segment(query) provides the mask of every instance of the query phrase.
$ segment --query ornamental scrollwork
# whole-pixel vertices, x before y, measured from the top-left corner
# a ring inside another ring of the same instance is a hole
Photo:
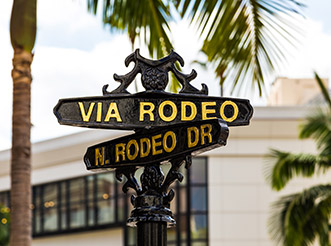
[[[139,49],[137,49],[125,59],[125,64],[127,68],[131,62],[134,62],[134,68],[128,73],[124,75],[120,75],[114,74],[114,80],[121,83],[119,87],[114,90],[110,92],[107,91],[108,85],[105,85],[102,90],[104,95],[123,94],[130,94],[127,90],[128,86],[132,83],[138,73],[141,73],[142,84],[146,91],[156,90],[161,91],[165,90],[169,80],[168,72],[172,72],[181,85],[182,88],[179,93],[192,94],[208,94],[208,87],[204,84],[202,84],[202,88],[200,91],[189,83],[196,78],[197,74],[195,70],[193,69],[190,74],[185,74],[181,72],[176,68],[175,63],[179,62],[182,67],[184,66],[184,61],[182,57],[172,50],[169,55],[159,60],[152,60],[142,57],[139,52]]]

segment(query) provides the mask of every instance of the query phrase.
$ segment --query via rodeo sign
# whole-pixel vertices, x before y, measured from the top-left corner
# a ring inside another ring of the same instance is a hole
[[[55,107],[54,112],[60,124],[67,125],[94,128],[112,129],[135,130],[134,134],[89,147],[84,157],[84,161],[88,169],[111,168],[130,166],[142,166],[157,162],[165,162],[180,158],[184,159],[188,156],[194,155],[226,144],[228,133],[228,126],[239,126],[248,125],[253,113],[253,109],[248,100],[235,98],[213,97],[208,96],[208,87],[203,83],[201,91],[189,84],[197,75],[194,69],[190,74],[183,74],[176,69],[174,64],[177,60],[183,67],[184,61],[178,54],[172,51],[170,55],[160,60],[150,60],[143,57],[139,54],[139,50],[137,50],[125,59],[125,66],[132,62],[136,63],[133,70],[127,74],[122,76],[114,74],[114,79],[122,84],[112,92],[107,91],[108,84],[103,87],[103,96],[61,99]],[[178,94],[168,93],[164,91],[168,83],[168,71],[172,72],[183,87]],[[142,84],[147,91],[131,94],[126,90],[138,73],[141,73]]]

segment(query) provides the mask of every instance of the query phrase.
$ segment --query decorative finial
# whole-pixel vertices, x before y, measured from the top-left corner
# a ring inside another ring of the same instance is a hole
[[[114,74],[114,79],[122,84],[117,88],[111,92],[107,92],[108,85],[103,86],[103,95],[116,94],[130,94],[127,90],[128,86],[132,83],[138,73],[141,73],[142,84],[146,91],[151,91],[155,90],[164,91],[169,81],[168,72],[171,71],[175,76],[182,86],[180,93],[193,94],[208,94],[208,87],[204,84],[202,84],[202,88],[203,89],[199,90],[191,85],[190,83],[197,75],[196,71],[193,69],[190,74],[184,74],[177,70],[175,66],[175,62],[179,62],[181,66],[184,66],[184,60],[177,53],[172,50],[169,55],[159,60],[150,60],[145,58],[141,56],[138,49],[136,49],[135,52],[128,56],[125,60],[125,65],[128,66],[132,62],[136,63],[133,70],[128,73],[124,75],[120,75]]]

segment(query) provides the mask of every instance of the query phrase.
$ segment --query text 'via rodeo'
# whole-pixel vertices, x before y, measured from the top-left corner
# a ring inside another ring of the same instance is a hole
[[[169,100],[165,100],[157,104],[153,102],[147,101],[139,102],[139,112],[137,115],[139,122],[148,121],[154,121],[156,117],[157,117],[166,122],[170,122],[174,120],[179,116],[181,121],[191,121],[196,119],[196,117],[201,117],[201,120],[215,119],[220,117],[227,122],[231,122],[237,119],[239,110],[237,104],[232,101],[228,100],[219,105],[214,101],[202,102],[199,104],[189,101],[181,101],[179,104]],[[118,102],[109,102],[105,103],[101,102],[92,102],[88,103],[78,102],[77,107],[78,105],[81,117],[84,122],[109,122],[112,118],[117,122],[122,122],[122,115],[118,106]],[[225,111],[226,107],[229,107],[233,109]],[[226,112],[232,112],[231,116]],[[94,115],[94,117],[90,116]]]

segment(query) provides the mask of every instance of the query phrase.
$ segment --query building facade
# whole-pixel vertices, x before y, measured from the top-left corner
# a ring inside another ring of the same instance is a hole
[[[267,224],[271,203],[281,196],[289,192],[298,191],[315,182],[322,182],[328,180],[328,175],[310,180],[298,179],[290,184],[284,191],[278,193],[271,190],[265,180],[264,172],[268,165],[267,152],[272,148],[296,152],[315,152],[315,144],[310,140],[298,140],[298,126],[310,110],[303,107],[257,107],[250,125],[245,127],[231,127],[227,146],[210,151],[193,159],[192,167],[188,170],[182,169],[185,178],[182,183],[175,182],[172,187],[176,193],[175,198],[172,202],[171,207],[177,221],[177,227],[168,230],[168,245],[217,246],[264,246],[273,245],[268,234]],[[130,194],[126,195],[121,191],[122,183],[115,181],[114,171],[91,173],[85,169],[82,159],[87,147],[97,143],[125,135],[122,131],[104,130],[87,130],[82,132],[33,144],[32,167],[33,201],[31,208],[33,212],[33,246],[72,245],[116,245],[131,246],[135,245],[135,230],[126,227],[125,222],[132,208],[130,204]],[[0,203],[9,204],[9,191],[10,187],[9,170],[10,150],[0,151]],[[163,166],[165,174],[169,168],[168,164]]]
[[[317,96],[321,94],[321,91],[318,84],[314,78],[295,78],[279,77],[273,82],[270,94],[268,98],[268,106],[291,106],[304,105],[308,104],[310,100]],[[323,79],[324,84],[327,89],[328,87],[328,79]]]

